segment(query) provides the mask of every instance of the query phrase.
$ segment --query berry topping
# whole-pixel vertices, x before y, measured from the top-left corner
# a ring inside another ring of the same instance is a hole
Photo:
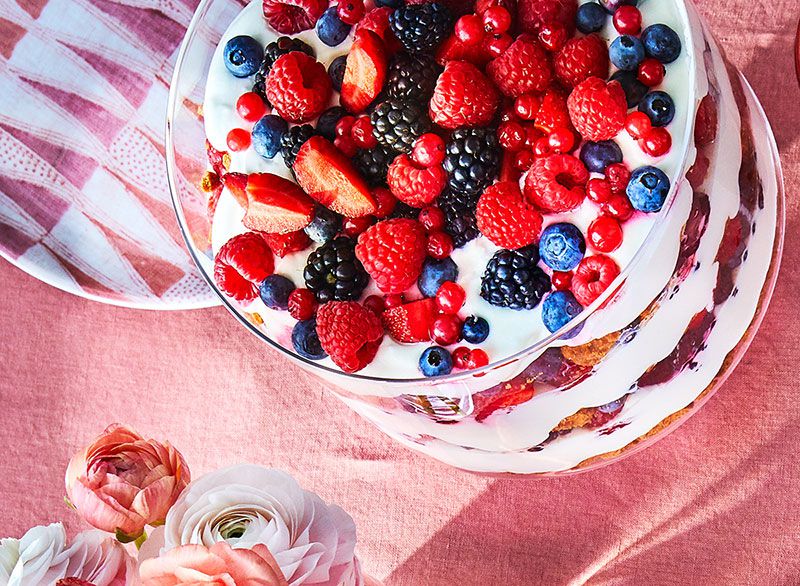
[[[556,291],[549,294],[544,300],[542,307],[542,320],[546,328],[551,332],[556,332],[568,323],[582,312],[583,308],[572,293],[568,291]],[[581,328],[576,328],[562,337],[566,339],[573,337],[578,334]]]
[[[645,113],[636,111],[628,115],[625,124],[625,128],[629,135],[635,139],[643,138],[652,128],[652,123],[649,117]]]
[[[453,364],[452,355],[445,349],[438,346],[434,346],[425,350],[420,357],[419,364],[420,371],[427,377],[432,377],[450,374],[452,372]]]
[[[451,258],[447,258],[440,260],[429,258],[425,260],[419,279],[418,278],[417,284],[422,294],[429,298],[434,297],[442,285],[446,282],[450,281],[455,282],[458,276],[458,267]]]
[[[547,88],[553,76],[552,68],[547,54],[533,37],[522,36],[511,44],[505,52],[487,66],[487,72],[489,76],[504,95],[511,97],[515,97],[531,92],[541,92]]]
[[[293,328],[291,337],[293,346],[298,355],[310,360],[321,360],[327,357],[327,353],[322,348],[317,331],[316,319],[306,319],[295,324]]]
[[[445,38],[452,25],[452,18],[450,12],[444,5],[437,2],[429,3],[398,8],[390,17],[391,28],[397,38],[406,50],[410,52],[420,52],[433,51]]]
[[[429,233],[426,248],[427,254],[431,257],[437,259],[443,259],[449,257],[452,253],[454,249],[453,239],[449,234],[440,231]]]
[[[560,25],[569,31],[573,30],[578,4],[577,0],[517,0],[517,16],[521,30],[537,35],[543,25]]]
[[[646,166],[636,169],[631,176],[626,191],[629,200],[634,209],[647,213],[658,212],[662,207],[670,190],[670,182],[665,173],[656,167]]]
[[[470,195],[478,195],[493,182],[499,171],[499,151],[496,133],[490,129],[461,129],[452,133],[446,147],[446,157],[444,163],[444,168],[449,175],[448,184],[453,191]]]
[[[644,45],[647,55],[656,59],[665,64],[674,62],[680,54],[681,50],[681,40],[678,34],[668,26],[663,24],[656,24],[646,28],[641,35],[641,39]]]
[[[324,44],[333,47],[339,45],[346,39],[350,32],[351,28],[350,24],[343,22],[338,13],[336,6],[331,6],[325,10],[319,19],[316,24],[316,31],[319,38]]]
[[[475,215],[479,195],[460,193],[455,191],[445,190],[440,196],[437,202],[445,217],[445,231],[452,237],[455,248],[459,248],[480,235]]]
[[[433,299],[424,299],[400,305],[387,309],[382,313],[382,319],[384,326],[392,339],[402,343],[427,342],[431,339],[430,330],[436,316],[436,307]]]
[[[428,232],[433,232],[442,230],[445,226],[445,217],[443,212],[439,208],[430,206],[425,208],[420,211],[418,218],[419,221]]]
[[[264,55],[264,48],[258,41],[251,37],[247,36],[238,36],[229,40],[224,49],[224,59],[225,65],[229,72],[236,77],[242,78],[250,76],[256,73],[260,68]]]
[[[371,215],[354,218],[345,218],[342,227],[342,233],[346,236],[353,238],[355,238],[364,232],[372,225],[375,223],[375,217]]]
[[[358,148],[372,148],[377,147],[378,143],[373,134],[373,128],[369,116],[364,115],[356,119],[351,128],[351,137]]]
[[[576,16],[576,28],[584,34],[588,34],[602,30],[605,25],[607,14],[603,8],[597,2],[589,2],[579,6]]]
[[[311,240],[307,234],[303,230],[282,234],[270,234],[266,233],[262,235],[275,255],[282,258],[291,253],[302,251],[308,248],[311,244]]]
[[[489,364],[489,356],[484,350],[477,348],[471,350],[467,358],[466,363],[467,369],[473,370],[481,368]]]
[[[571,288],[572,278],[572,272],[553,271],[551,278],[552,285],[555,290],[567,290]]]
[[[483,276],[480,296],[494,306],[509,308],[515,310],[532,309],[538,305],[542,298],[550,289],[550,280],[546,273],[538,266],[539,256],[535,245],[517,250],[501,250],[494,254],[490,260]]]
[[[645,96],[639,105],[639,112],[646,114],[654,127],[662,127],[668,125],[673,119],[675,115],[675,105],[670,95],[662,91],[654,91]]]
[[[601,204],[609,200],[613,195],[610,183],[607,180],[598,178],[593,178],[588,181],[586,189],[586,193],[589,200],[599,204]]]
[[[359,113],[365,110],[375,99],[382,89],[386,80],[387,70],[387,58],[384,43],[378,35],[368,29],[361,29],[355,36],[351,49],[347,56],[346,67],[343,79],[340,99],[343,106],[352,113]]]
[[[274,274],[267,277],[261,284],[259,288],[259,294],[261,299],[268,308],[279,310],[284,310],[288,309],[290,295],[296,288],[293,282],[285,276]]]
[[[631,174],[625,163],[615,163],[608,166],[605,172],[606,178],[611,188],[613,194],[624,194],[630,179]]]
[[[249,148],[251,144],[251,137],[249,131],[239,128],[234,128],[227,135],[226,141],[229,151],[234,152],[238,152],[243,151]]]
[[[639,81],[648,87],[655,87],[661,84],[665,76],[666,71],[664,65],[656,59],[652,58],[647,58],[639,65],[637,77]]]
[[[669,132],[664,128],[654,128],[647,132],[640,142],[640,144],[644,152],[653,157],[659,157],[664,155],[670,151],[672,144],[672,138]]]
[[[575,127],[586,140],[597,141],[612,139],[624,127],[627,111],[627,106],[625,94],[619,83],[613,81],[608,83],[597,77],[590,77],[575,87],[568,99],[569,112],[572,123]]]
[[[437,79],[442,71],[442,67],[436,63],[432,57],[422,54],[410,54],[403,52],[397,54],[390,60],[386,87],[387,95],[392,98],[428,102],[433,94]]]
[[[426,237],[423,227],[417,221],[408,219],[388,219],[375,224],[360,236],[355,251],[358,258],[382,292],[390,294],[403,292],[414,284],[421,273],[426,254]]]
[[[493,118],[499,104],[499,95],[494,86],[479,69],[470,63],[462,61],[449,61],[437,81],[430,105],[431,120],[444,128],[453,129],[487,125]]]
[[[575,271],[572,280],[572,291],[578,301],[585,307],[590,305],[600,296],[619,274],[619,268],[613,259],[602,254],[583,258]]]
[[[330,209],[347,217],[357,217],[375,213],[376,206],[366,182],[358,173],[351,162],[333,145],[322,137],[314,136],[309,139],[300,147],[293,167],[298,183],[312,198]]]
[[[272,252],[262,237],[254,232],[248,232],[233,237],[221,247],[215,258],[214,271],[214,280],[221,291],[233,299],[240,301],[248,301],[256,298],[258,294],[258,285],[274,271],[274,260]]]
[[[370,117],[373,128],[373,134],[379,143],[402,153],[411,153],[415,140],[430,130],[431,125],[425,105],[418,101],[391,98],[379,104],[373,111]]]
[[[609,70],[609,56],[606,44],[599,36],[593,34],[583,37],[570,39],[556,56],[554,62],[554,67],[557,78],[567,87],[573,87],[590,77],[607,78]]]
[[[254,150],[261,156],[267,159],[273,159],[281,149],[282,138],[288,129],[288,124],[284,119],[276,115],[268,115],[263,117],[253,126],[252,133],[252,142]]]
[[[441,166],[434,166],[423,168],[418,167],[408,155],[403,154],[396,157],[389,167],[386,179],[392,194],[400,200],[414,207],[422,207],[430,204],[437,198],[444,188],[447,182],[447,174]]]
[[[346,72],[347,56],[345,55],[341,55],[333,60],[328,67],[328,74],[331,80],[333,88],[338,92],[341,92],[345,73]]]
[[[317,314],[317,331],[321,346],[330,356],[334,363],[347,373],[357,372],[372,362],[383,339],[383,329],[380,319],[372,312],[356,302],[342,302],[334,301],[320,307]]]
[[[332,83],[323,65],[304,53],[297,51],[280,56],[275,62],[266,80],[266,91],[269,101],[283,118],[292,122],[305,122],[319,116],[328,105],[332,91]]]
[[[399,42],[391,30],[389,18],[393,11],[393,9],[386,6],[381,7],[376,1],[376,8],[369,10],[357,25],[356,32],[364,29],[369,30],[374,33],[383,40],[388,54],[393,54],[401,48]]]
[[[587,234],[589,242],[594,249],[598,251],[607,253],[612,252],[620,246],[623,236],[622,229],[617,219],[605,215],[601,215],[590,224]]]
[[[550,88],[546,91],[542,98],[541,105],[535,119],[535,124],[536,128],[548,133],[557,128],[569,128],[572,126],[569,112],[567,105],[567,98],[563,93],[558,90]]]
[[[357,169],[366,180],[370,186],[376,187],[386,184],[387,174],[390,165],[397,155],[397,152],[387,147],[381,146],[377,147],[358,151],[353,160]]]
[[[480,231],[493,243],[503,248],[512,249],[520,248],[537,242],[542,226],[542,215],[524,199],[518,183],[514,182],[501,182],[488,187],[480,197],[476,212],[477,225]]]
[[[314,128],[310,125],[306,124],[292,127],[281,136],[281,155],[287,167],[293,168],[297,155],[300,149],[314,134]]]
[[[393,212],[398,203],[398,201],[387,188],[378,187],[373,192],[373,197],[375,200],[377,208],[374,217],[381,219],[389,217]]]
[[[551,156],[537,158],[526,177],[524,191],[527,199],[543,211],[560,213],[574,209],[582,203],[585,197],[585,186],[590,177],[586,168],[580,160],[570,155],[556,154]]]
[[[247,185],[248,207],[242,223],[249,229],[263,232],[283,234],[303,229],[312,221],[314,206],[312,201],[298,185],[291,181],[270,173],[256,173],[249,176]]]
[[[543,231],[539,243],[539,252],[542,262],[555,271],[570,271],[577,266],[585,254],[586,246],[583,234],[575,225],[568,223],[557,223],[549,226]]]
[[[279,33],[292,34],[311,29],[323,13],[328,4],[327,0],[263,0],[263,13],[269,25]]]
[[[620,71],[614,73],[611,77],[611,81],[617,81],[622,88],[626,98],[626,104],[628,108],[636,107],[649,90],[647,86],[639,80],[635,72],[629,71]]]
[[[611,140],[596,142],[588,141],[583,144],[580,153],[580,159],[590,172],[599,173],[604,173],[608,166],[623,161],[623,155],[619,146]]]
[[[465,346],[461,346],[454,349],[452,353],[452,358],[454,367],[458,369],[468,369],[468,363],[471,350]]]
[[[445,346],[451,345],[457,343],[461,339],[462,322],[456,315],[444,314],[435,318],[430,331],[432,340],[436,343]]]
[[[455,282],[449,281],[445,281],[440,287],[435,296],[436,304],[440,311],[447,314],[457,314],[466,301],[466,294],[463,288]]]
[[[629,35],[621,35],[613,41],[609,49],[609,56],[611,61],[618,69],[626,71],[636,71],[645,58],[645,50],[643,45],[639,38]]]
[[[445,142],[438,134],[428,133],[419,137],[414,144],[412,152],[412,158],[414,162],[425,167],[435,166],[442,164],[445,158]]]
[[[334,300],[341,301],[358,299],[366,286],[369,278],[360,261],[356,258],[354,241],[346,237],[337,237],[318,248],[309,255],[304,272],[304,279],[307,288],[313,292],[320,303],[326,303]]]
[[[454,30],[456,38],[465,45],[471,46],[476,45],[481,43],[486,35],[486,31],[481,17],[476,14],[470,14],[462,16],[456,23]]]
[[[623,5],[613,14],[613,25],[620,34],[635,35],[640,34],[642,23],[642,15],[637,7],[630,5]]]
[[[321,206],[317,206],[314,214],[314,218],[308,226],[304,230],[311,240],[318,243],[325,243],[333,239],[339,232],[342,226],[342,217],[338,214]]]
[[[561,50],[569,38],[569,34],[566,28],[560,25],[550,24],[545,24],[541,26],[537,37],[545,49],[552,53],[555,53]]]
[[[349,25],[354,25],[359,22],[366,12],[365,6],[363,0],[341,0],[336,7],[340,19],[345,23]]]
[[[479,344],[483,342],[488,338],[490,331],[490,326],[487,320],[478,316],[469,316],[464,322],[462,330],[462,336],[465,341],[472,344]]]
[[[247,208],[249,202],[249,198],[247,192],[247,186],[250,177],[246,174],[235,172],[229,172],[222,176],[221,181],[242,208]]]
[[[334,106],[324,111],[317,121],[316,126],[316,132],[331,142],[336,139],[336,124],[348,114],[345,109],[339,106]]]
[[[248,122],[256,122],[267,113],[267,109],[266,105],[260,95],[254,92],[246,92],[239,97],[236,104],[236,108],[237,112],[242,119]]]

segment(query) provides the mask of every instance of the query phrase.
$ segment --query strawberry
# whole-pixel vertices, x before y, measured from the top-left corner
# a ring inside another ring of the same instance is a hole
[[[321,306],[318,310],[316,319],[318,336],[322,347],[331,358],[344,372],[351,373],[361,370],[373,360],[382,341],[384,333],[380,318],[370,310],[355,302],[330,301]]]
[[[583,37],[570,39],[555,57],[554,66],[556,75],[561,83],[570,89],[590,77],[608,78],[609,60],[608,49],[605,42],[597,35],[593,34]]]
[[[355,250],[356,255],[382,292],[389,294],[401,293],[413,285],[421,273],[423,263],[426,257],[426,234],[423,226],[418,221],[404,218],[397,218],[380,221],[360,235]]]
[[[221,176],[225,174],[230,166],[230,157],[229,153],[215,149],[207,139],[206,141],[206,151],[209,162],[214,172],[219,176]]]
[[[254,173],[249,176],[246,189],[248,200],[247,210],[242,223],[249,229],[263,232],[284,234],[302,229],[310,223],[313,218],[314,203],[298,185],[291,181],[279,176],[269,173]]]
[[[476,422],[482,422],[494,413],[500,410],[506,410],[531,400],[536,393],[532,379],[518,377],[522,380],[515,379],[501,386],[473,395],[474,411]]]
[[[214,280],[221,291],[234,299],[241,301],[248,301],[254,299],[258,296],[258,286],[265,278],[273,273],[274,267],[274,260],[272,252],[264,239],[257,232],[248,232],[233,237],[221,247],[215,258],[214,271]]]
[[[575,297],[584,307],[588,306],[600,296],[620,273],[620,269],[614,260],[604,254],[597,254],[593,256],[583,258],[575,270],[572,281],[572,291]]]
[[[377,208],[374,199],[366,182],[358,173],[349,159],[327,140],[319,136],[313,136],[302,145],[298,152],[293,169],[298,183],[313,199],[332,210],[344,216],[353,218],[375,213]]]
[[[612,140],[624,127],[627,114],[627,103],[624,90],[617,81],[606,82],[598,77],[589,77],[574,88],[568,99],[568,106],[571,121],[583,138],[590,141]]]
[[[585,187],[589,179],[589,172],[580,160],[570,155],[556,154],[545,157],[538,157],[531,168],[525,180],[524,191],[527,199],[542,211],[559,213],[569,211],[579,206],[583,201],[586,194]]]
[[[493,243],[503,248],[512,249],[521,248],[538,241],[542,226],[542,216],[523,197],[518,183],[510,182],[500,182],[488,187],[480,197],[477,206],[476,213],[477,225],[480,231]]]
[[[545,93],[542,99],[540,107],[535,119],[535,127],[546,133],[558,128],[572,128],[567,103],[567,97],[559,90],[550,87]]]
[[[231,172],[226,174],[222,178],[222,183],[236,200],[239,205],[244,208],[247,208],[248,204],[247,186],[248,182],[248,175],[243,173]]]
[[[331,79],[323,65],[308,55],[300,51],[294,51],[280,56],[273,65],[266,80],[266,94],[270,102],[283,119],[297,123],[306,122],[318,117],[329,104],[333,89]]]
[[[578,4],[577,0],[517,0],[517,18],[522,31],[534,34],[538,34],[543,25],[559,25],[565,27],[570,34],[574,29]]]
[[[378,35],[370,30],[363,28],[356,34],[351,48],[347,58],[340,99],[343,106],[352,113],[356,114],[365,110],[376,98],[385,84],[387,73],[387,57],[384,43]]]
[[[718,120],[717,111],[717,106],[713,97],[711,94],[707,94],[702,100],[697,110],[694,133],[696,147],[700,148],[709,144],[715,140],[717,133]]]
[[[311,244],[311,239],[304,231],[300,230],[283,234],[264,234],[263,236],[273,253],[281,259],[291,253],[302,251],[308,248]]]
[[[502,93],[509,97],[516,97],[527,93],[544,91],[550,83],[553,74],[548,55],[535,38],[527,35],[523,35],[513,42],[509,48],[498,58],[489,63],[486,70],[489,76]]]
[[[278,32],[284,34],[293,34],[313,28],[316,22],[328,6],[328,0],[263,0],[263,14],[270,26]]]
[[[476,66],[464,61],[449,61],[438,79],[430,105],[431,120],[444,128],[455,129],[462,127],[484,126],[492,120],[500,102],[499,94],[492,83]]]
[[[447,173],[441,165],[435,165],[428,167],[420,167],[414,163],[409,155],[403,154],[396,157],[389,167],[386,179],[392,194],[398,199],[413,207],[421,208],[433,202],[443,190],[447,182]]]
[[[491,55],[483,49],[482,44],[470,45],[466,45],[462,42],[453,34],[443,41],[436,53],[436,62],[443,66],[450,61],[464,61],[469,62],[481,68],[487,64],[491,59]]]
[[[383,323],[390,336],[397,341],[403,343],[426,342],[430,341],[430,328],[437,314],[436,303],[432,297],[420,300],[390,308],[383,311],[382,316]]]
[[[370,30],[381,38],[383,42],[388,54],[393,54],[401,49],[401,45],[391,29],[389,17],[395,10],[387,6],[383,6],[370,9],[356,26],[356,33],[362,29]]]

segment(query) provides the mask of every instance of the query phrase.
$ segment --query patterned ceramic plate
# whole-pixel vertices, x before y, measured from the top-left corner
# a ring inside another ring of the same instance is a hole
[[[205,307],[217,304],[216,297],[196,271],[184,248],[170,200],[163,154],[164,119],[173,62],[185,30],[190,22],[196,0],[0,0],[0,255],[31,275],[66,291],[100,301],[127,306],[158,309]]]

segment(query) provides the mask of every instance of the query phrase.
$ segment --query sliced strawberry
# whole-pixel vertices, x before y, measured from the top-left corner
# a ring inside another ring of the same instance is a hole
[[[436,316],[436,302],[432,297],[398,306],[385,310],[381,316],[385,327],[392,338],[401,343],[425,342],[430,341],[430,328]]]
[[[206,140],[206,150],[209,163],[216,174],[221,176],[225,174],[230,164],[230,157],[228,153],[223,151],[219,151],[214,148],[208,140]]]
[[[340,96],[342,105],[352,113],[359,113],[365,110],[369,104],[373,102],[382,89],[386,80],[387,70],[387,58],[384,43],[378,35],[370,30],[363,28],[357,33],[347,57],[346,67]]]
[[[470,45],[465,45],[454,34],[443,41],[436,53],[436,60],[440,65],[444,65],[449,61],[467,61],[479,67],[485,66],[491,59],[491,55],[483,49],[482,44]]]
[[[222,176],[222,183],[230,192],[239,204],[243,208],[248,208],[248,197],[247,193],[248,175],[243,173],[231,172]]]
[[[524,378],[520,380],[515,380],[490,390],[479,393],[473,396],[475,420],[479,422],[482,422],[495,412],[508,409],[524,403],[532,399],[535,394],[534,384],[532,380]]]
[[[350,218],[359,217],[375,213],[378,208],[366,182],[359,174],[349,159],[331,143],[323,137],[315,136],[304,143],[299,151],[293,168],[298,183],[310,197],[333,211]]]
[[[263,236],[273,253],[281,259],[291,253],[297,252],[307,249],[311,244],[311,240],[305,231],[300,230],[283,234],[264,234]]]
[[[388,53],[393,54],[402,48],[402,47],[391,28],[389,18],[395,10],[387,6],[383,6],[370,9],[356,26],[356,32],[362,29],[370,30],[378,35],[382,40]]]
[[[298,185],[282,177],[269,173],[256,173],[250,175],[247,184],[248,206],[243,222],[247,228],[263,232],[283,234],[300,230],[309,224],[313,218],[314,203]]]

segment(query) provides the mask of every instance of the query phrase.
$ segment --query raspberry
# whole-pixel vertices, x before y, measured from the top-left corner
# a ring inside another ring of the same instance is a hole
[[[619,267],[614,260],[603,254],[583,258],[576,268],[572,280],[572,291],[578,301],[585,307],[591,305],[606,289],[620,273]]]
[[[399,50],[401,46],[391,29],[389,20],[389,16],[393,13],[394,9],[387,6],[383,6],[370,9],[356,26],[356,32],[363,29],[370,30],[379,36],[384,42],[389,53],[391,54]]]
[[[449,129],[454,129],[466,126],[483,126],[491,121],[499,105],[499,95],[492,83],[479,69],[470,63],[461,61],[449,61],[437,81],[433,96],[430,102],[431,119],[440,126]]]
[[[327,0],[263,0],[263,13],[271,27],[280,33],[287,34],[293,34],[313,28],[316,22],[328,6]]]
[[[408,155],[404,154],[396,157],[389,167],[386,180],[393,195],[405,203],[414,207],[423,207],[433,202],[443,190],[447,182],[447,173],[441,165],[419,168]]]
[[[575,87],[568,99],[568,105],[571,121],[575,127],[586,140],[595,141],[609,140],[615,137],[624,126],[627,112],[627,104],[624,90],[618,82],[612,81],[608,83],[597,77],[590,77]]]
[[[542,216],[523,198],[518,184],[513,182],[501,182],[493,185],[486,189],[479,199],[476,214],[478,228],[489,240],[498,246],[508,249],[518,249],[538,241],[542,225]]]
[[[527,199],[543,211],[560,213],[574,209],[583,202],[585,195],[585,186],[589,179],[589,173],[581,161],[575,157],[562,154],[556,154],[545,157],[541,157],[536,160],[526,178],[524,189]]]
[[[536,114],[535,123],[536,128],[548,133],[557,128],[572,128],[569,112],[567,105],[567,98],[565,94],[555,89],[548,89],[542,98],[538,113]]]
[[[560,82],[570,89],[590,77],[607,78],[609,71],[609,57],[606,43],[597,35],[592,34],[581,38],[574,38],[568,41],[555,58],[554,65],[556,75]]]
[[[332,83],[324,66],[313,58],[301,52],[297,51],[280,56],[275,62],[266,80],[266,91],[269,101],[283,118],[291,122],[301,123],[314,119],[322,113],[329,104],[332,92]]]
[[[624,195],[631,176],[631,172],[624,163],[613,163],[606,168],[605,173],[606,181],[609,183],[612,193],[616,195]]]
[[[265,278],[273,273],[274,267],[274,260],[272,252],[264,239],[257,232],[248,232],[233,237],[221,247],[215,258],[214,275],[215,282],[223,293],[239,301],[253,300],[258,294],[258,286]]]
[[[558,24],[566,28],[570,33],[574,30],[574,26],[577,9],[577,0],[517,0],[517,19],[522,30],[537,35],[543,24]]]
[[[426,255],[426,235],[423,226],[415,220],[396,218],[382,221],[371,227],[360,236],[355,251],[357,257],[382,291],[387,294],[400,293],[412,286],[420,275]]]
[[[311,243],[311,238],[302,230],[291,232],[284,234],[263,234],[263,237],[274,254],[280,258],[284,257],[288,254],[304,250],[309,247]]]
[[[380,319],[373,312],[356,302],[350,301],[341,302],[333,301],[320,307],[317,313],[317,333],[322,347],[328,354],[336,365],[346,372],[351,373],[361,370],[373,360],[383,339],[383,329]]]
[[[310,319],[315,314],[317,307],[316,295],[308,289],[304,288],[296,288],[290,294],[288,300],[288,312],[293,318],[299,321]]]
[[[553,72],[546,52],[541,47],[534,37],[521,36],[499,57],[487,65],[487,73],[504,95],[511,97],[516,97],[531,92],[541,92],[547,88],[553,76]]]

